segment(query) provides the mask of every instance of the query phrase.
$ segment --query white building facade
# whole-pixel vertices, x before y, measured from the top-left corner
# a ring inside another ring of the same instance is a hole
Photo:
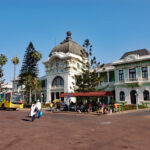
[[[60,99],[60,94],[63,93],[73,93],[75,89],[75,75],[79,74],[82,72],[83,62],[83,56],[85,61],[86,59],[87,61],[87,54],[83,48],[79,45],[76,42],[72,41],[71,34],[68,30],[66,39],[53,49],[50,54],[46,61],[43,62],[44,66],[45,64],[46,72],[46,82],[47,80],[46,95],[47,93],[46,103],[48,103],[54,100],[55,99]],[[75,99],[71,97],[71,101],[75,101]],[[67,98],[63,99],[61,99],[65,101],[66,99]]]

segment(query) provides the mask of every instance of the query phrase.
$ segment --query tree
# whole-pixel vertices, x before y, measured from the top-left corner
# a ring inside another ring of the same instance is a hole
[[[16,65],[20,64],[19,63],[19,58],[18,57],[14,57],[12,58],[12,62],[14,65],[14,81],[16,78]]]
[[[3,67],[6,63],[8,59],[7,58],[4,54],[1,54],[0,57],[0,80],[1,78],[0,83],[0,93],[2,90],[2,86],[4,82],[4,78],[3,80],[2,78],[4,74],[3,73]]]
[[[24,83],[25,87],[25,91],[28,96],[29,94],[29,102],[31,105],[31,99],[33,87],[35,86],[35,83],[36,77],[31,77],[33,76],[29,75],[25,77],[25,82]]]
[[[87,92],[96,91],[97,89],[97,87],[99,83],[100,77],[98,76],[98,72],[96,71],[97,67],[101,64],[98,62],[97,64],[96,57],[94,56],[92,56],[92,46],[87,38],[84,42],[83,47],[87,49],[86,50],[88,58],[86,58],[82,56],[83,62],[82,73],[78,75],[75,75],[77,89],[75,90],[78,92]]]
[[[37,79],[34,81],[34,84],[33,84],[33,94],[34,94],[34,99],[36,100],[37,99],[37,95],[39,97],[42,96],[40,95],[41,94],[41,90],[42,90],[42,84],[41,81],[39,81]],[[40,96],[39,95],[40,95]]]
[[[3,71],[1,66],[0,68],[0,93],[2,90],[2,86],[4,82],[4,80],[2,80],[3,75]]]
[[[29,103],[31,103],[31,95],[33,88],[33,84],[36,79],[37,81],[38,75],[38,62],[42,57],[42,55],[36,50],[35,49],[32,43],[33,42],[30,42],[25,52],[25,53],[22,66],[19,77],[20,77],[20,81],[19,79],[21,85],[25,85],[26,94],[27,93],[29,93],[29,98],[30,96]]]

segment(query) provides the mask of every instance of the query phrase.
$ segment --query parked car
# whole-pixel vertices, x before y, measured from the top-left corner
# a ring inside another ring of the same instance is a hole
[[[60,110],[64,111],[68,111],[68,105],[66,103],[62,102],[60,108]],[[69,105],[69,111],[75,111],[75,106],[73,105]]]

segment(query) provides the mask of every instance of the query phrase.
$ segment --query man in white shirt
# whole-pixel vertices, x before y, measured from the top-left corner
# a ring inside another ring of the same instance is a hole
[[[41,109],[41,103],[38,98],[36,105],[35,103],[35,107],[39,110],[36,111],[40,111]]]
[[[36,114],[37,116],[41,109],[41,103],[38,99],[36,103],[37,104],[32,104],[30,114],[31,118],[32,116],[32,121],[34,121]]]

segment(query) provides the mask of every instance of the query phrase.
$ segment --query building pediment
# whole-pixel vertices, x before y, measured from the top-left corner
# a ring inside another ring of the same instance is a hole
[[[133,61],[139,59],[139,55],[135,54],[131,54],[133,55],[129,55],[124,58],[125,61]]]

